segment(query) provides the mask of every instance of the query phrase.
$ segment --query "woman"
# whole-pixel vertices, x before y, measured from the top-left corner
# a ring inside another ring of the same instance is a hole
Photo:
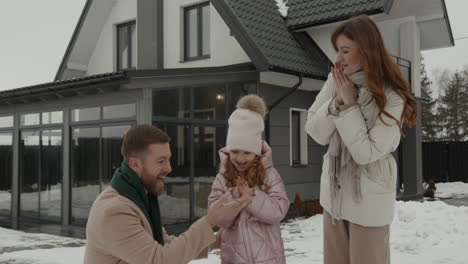
[[[218,225],[223,229],[221,237],[221,264],[285,264],[285,258],[283,242],[281,237],[280,222],[286,214],[290,203],[282,180],[277,170],[273,167],[272,156],[272,151],[268,144],[262,140],[262,133],[264,129],[264,119],[267,109],[263,100],[255,95],[248,95],[241,98],[237,105],[237,109],[230,115],[226,147],[220,150],[221,165],[220,170],[213,183],[211,192],[208,199],[208,205],[210,206],[231,189],[231,199],[235,200],[241,196],[247,196],[252,202],[237,215],[223,219]]]
[[[332,35],[331,41],[337,53],[337,59],[325,84],[308,112],[306,131],[314,140],[323,145],[329,145],[328,150],[324,157],[321,179],[320,202],[324,209],[324,263],[376,264],[381,263],[390,264],[389,230],[393,219],[396,190],[397,167],[391,152],[395,151],[399,144],[403,125],[413,126],[417,118],[416,103],[410,94],[410,90],[398,67],[384,45],[383,39],[375,23],[368,16],[360,16],[351,19],[338,27]]]

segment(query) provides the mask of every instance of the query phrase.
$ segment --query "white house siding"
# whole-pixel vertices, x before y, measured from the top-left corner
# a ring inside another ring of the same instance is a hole
[[[210,58],[195,61],[183,62],[183,7],[205,2],[207,1],[182,0],[164,0],[164,68],[178,68],[201,67],[221,66],[247,62],[251,62],[249,58],[237,41],[234,36],[230,36],[230,30],[214,7],[210,5]]]
[[[136,19],[136,14],[137,0],[116,0],[108,17],[104,25],[88,65],[88,71],[86,75],[91,75],[116,71],[116,25],[122,23],[134,20]]]

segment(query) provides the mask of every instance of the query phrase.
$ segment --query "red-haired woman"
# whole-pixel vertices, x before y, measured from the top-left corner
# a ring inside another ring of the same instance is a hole
[[[390,263],[389,231],[394,214],[396,191],[397,165],[391,153],[399,146],[403,125],[413,126],[417,119],[416,102],[411,96],[409,87],[394,60],[385,47],[380,31],[374,22],[367,16],[360,16],[351,19],[336,28],[331,37],[331,41],[337,53],[337,59],[325,84],[309,110],[306,131],[314,140],[323,145],[329,145],[328,150],[323,159],[320,200],[324,210],[324,264],[369,264]]]

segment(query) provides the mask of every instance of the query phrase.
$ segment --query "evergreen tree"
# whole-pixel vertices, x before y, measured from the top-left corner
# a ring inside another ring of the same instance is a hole
[[[442,140],[447,141],[464,141],[468,136],[468,131],[466,119],[468,118],[468,84],[467,79],[464,78],[464,74],[457,71],[448,82],[444,89],[444,93],[440,98],[440,109],[438,109],[438,114],[440,117],[440,125],[442,125],[444,131]]]
[[[421,111],[422,133],[422,141],[438,141],[441,133],[441,128],[439,119],[439,115],[437,115],[437,99],[434,98],[431,87],[432,82],[430,80],[425,69],[425,65],[421,57],[421,70],[420,68],[421,76],[421,89],[425,91],[431,98],[431,102],[423,102],[421,105]]]

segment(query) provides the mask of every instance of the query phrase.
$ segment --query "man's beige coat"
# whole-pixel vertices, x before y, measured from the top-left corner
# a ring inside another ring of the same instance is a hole
[[[215,235],[207,219],[203,217],[193,224],[190,229],[178,237],[170,236],[163,230],[164,234],[165,246],[161,245],[154,240],[151,227],[142,211],[130,200],[122,196],[112,187],[108,187],[97,198],[93,205],[89,216],[86,230],[87,242],[84,260],[84,264],[114,264],[118,263],[143,264],[173,264],[186,263],[202,255],[206,255],[206,250],[215,240]]]

